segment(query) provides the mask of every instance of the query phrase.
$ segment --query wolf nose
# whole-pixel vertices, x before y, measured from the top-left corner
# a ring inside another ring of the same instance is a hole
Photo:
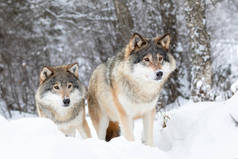
[[[160,80],[162,78],[163,74],[163,73],[164,72],[160,71],[156,73],[156,80]]]
[[[64,106],[68,106],[70,103],[70,99],[65,99],[63,100]]]

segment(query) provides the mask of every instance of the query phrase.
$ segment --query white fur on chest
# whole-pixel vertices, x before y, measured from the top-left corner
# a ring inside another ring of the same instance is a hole
[[[126,96],[122,94],[119,94],[118,97],[121,104],[124,109],[129,116],[133,118],[134,117],[138,115],[144,114],[144,113],[149,111],[153,109],[154,107],[155,109],[156,103],[158,98],[156,98],[152,101],[147,103],[135,103]]]
[[[76,117],[74,119],[67,122],[61,123],[57,123],[58,128],[61,129],[68,129],[69,127],[73,128],[74,127],[79,127],[77,126],[82,125],[83,119],[83,111],[80,111]]]
[[[155,98],[150,100],[152,101],[146,102],[142,102],[143,100],[141,102],[137,102],[135,103],[127,93],[126,91],[125,93],[123,88],[118,95],[118,98],[121,104],[128,115],[132,117],[143,114],[155,108],[157,100],[158,100],[159,93],[161,86],[161,81],[157,81],[149,79],[144,79],[132,77],[134,80],[134,84],[138,86],[140,89],[140,93],[134,96],[133,98],[138,98],[138,101],[140,101],[140,98],[146,98],[144,97],[139,97],[144,95],[148,96],[148,100],[155,95],[158,94],[158,95],[154,97]],[[133,88],[134,87],[130,88],[133,89]]]

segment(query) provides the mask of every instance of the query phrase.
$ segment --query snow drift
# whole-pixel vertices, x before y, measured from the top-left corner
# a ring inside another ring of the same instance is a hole
[[[134,142],[130,142],[126,141],[123,137],[117,138],[108,143],[104,141],[96,139],[96,137],[87,140],[83,140],[78,136],[75,138],[70,137],[66,137],[59,131],[54,123],[47,119],[39,118],[24,118],[16,120],[10,121],[5,120],[4,118],[0,118],[0,158],[5,159],[17,159],[15,158],[24,159],[67,159],[65,158],[73,159],[77,159],[81,158],[86,159],[119,159],[134,158],[141,159],[150,158],[154,159],[160,157],[164,159],[167,158],[165,153],[161,151],[157,148],[152,148],[148,146],[143,145],[138,141]]]
[[[194,104],[188,104],[178,109],[171,112],[171,120],[167,123],[167,127],[161,130],[159,134],[159,148],[165,151],[168,151],[168,154],[173,158],[177,156],[181,156],[178,158],[199,159],[203,158],[212,159],[219,159],[238,158],[238,126],[236,120],[238,121],[238,93],[229,100],[224,102],[206,102]]]
[[[161,128],[161,121],[159,117],[155,122],[155,128],[154,133],[155,137],[155,147],[144,146],[140,141],[142,125],[141,121],[135,122],[135,128],[136,142],[128,142],[122,137],[116,138],[108,143],[97,139],[94,131],[94,137],[83,141],[78,135],[76,138],[66,137],[59,131],[54,123],[47,119],[30,117],[9,121],[0,116],[0,156],[5,159],[22,158],[26,159],[28,158],[61,159],[66,158],[75,159],[73,158],[98,159],[130,159],[134,158],[141,159],[147,158],[174,159],[197,159],[195,158],[219,159],[238,158],[238,129],[236,121],[238,118],[238,92],[230,100],[223,102],[218,102],[190,103],[169,112],[171,120],[168,121],[166,128]]]

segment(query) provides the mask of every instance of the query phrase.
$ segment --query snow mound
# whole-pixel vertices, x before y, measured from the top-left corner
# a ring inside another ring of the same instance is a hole
[[[210,159],[219,159],[238,158],[238,126],[236,120],[238,121],[238,92],[230,100],[223,102],[206,102],[189,104],[171,112],[171,120],[167,124],[167,128],[161,129],[158,135],[158,147],[162,150],[167,151],[167,155],[168,153],[171,158],[178,158],[199,159],[203,158]]]
[[[83,140],[78,136],[74,138],[70,137],[66,137],[59,131],[54,123],[47,119],[30,117],[9,121],[0,116],[0,157],[6,159],[13,159],[20,158],[29,159],[33,158],[40,159],[63,159],[67,158],[102,159],[143,159],[147,158],[151,159],[155,158],[164,159],[219,159],[238,158],[238,92],[230,100],[223,102],[216,102],[190,103],[176,109],[169,111],[170,117],[166,128],[161,128],[162,121],[159,119],[155,121],[155,128],[154,133],[155,143],[156,147],[151,147],[143,145],[140,140],[143,125],[141,121],[135,123],[135,130],[136,142],[129,142],[122,137],[116,138],[109,142],[102,141],[97,139],[94,132],[94,138]],[[92,128],[90,120],[88,125]]]
[[[152,158],[158,158],[158,156],[164,159],[168,159],[167,158],[166,154],[158,149],[158,148],[146,146],[142,144],[138,141],[134,142],[130,142],[126,141],[123,137],[116,138],[108,143],[104,141],[96,139],[96,137],[90,139],[84,140],[80,139],[80,137],[73,138],[71,137],[66,137],[59,131],[57,129],[56,125],[51,121],[47,119],[41,118],[24,118],[16,120],[8,121],[1,117],[0,118],[0,153],[0,158],[9,159],[15,159],[17,158],[22,159],[63,159],[67,158],[74,159],[82,158],[87,159],[127,159],[135,158],[139,159]]]

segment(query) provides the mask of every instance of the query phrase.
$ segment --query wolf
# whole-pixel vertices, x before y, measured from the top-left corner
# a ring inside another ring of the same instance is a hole
[[[36,92],[35,97],[36,106],[38,115],[42,117],[48,118],[55,122],[57,126],[66,136],[75,136],[76,130],[78,130],[82,138],[87,138],[91,137],[91,133],[87,122],[85,118],[85,107],[86,89],[84,85],[80,81],[78,77],[78,73],[79,67],[77,63],[73,64],[61,66],[49,67],[43,67],[40,73],[40,84]]]
[[[88,103],[89,113],[99,138],[108,141],[113,137],[115,137],[121,134],[129,141],[134,141],[135,139],[133,134],[134,120],[138,118],[143,118],[143,131],[142,142],[148,145],[153,145],[153,122],[155,114],[155,109],[159,94],[164,84],[170,75],[176,68],[176,62],[170,51],[170,35],[167,34],[153,38],[145,38],[141,35],[135,32],[130,39],[129,42],[124,49],[116,55],[108,59],[106,63],[100,64],[93,72],[89,82],[88,95]]]

